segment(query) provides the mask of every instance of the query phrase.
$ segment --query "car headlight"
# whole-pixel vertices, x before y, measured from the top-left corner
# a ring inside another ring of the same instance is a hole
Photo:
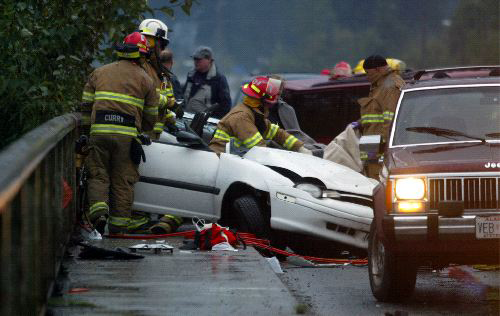
[[[420,200],[425,198],[425,183],[424,179],[420,178],[402,178],[400,179],[396,179],[395,184],[395,190],[396,198],[402,200]]]
[[[322,196],[323,190],[318,186],[313,184],[307,183],[302,183],[295,185],[295,188],[307,192],[312,196],[316,198],[321,198]]]

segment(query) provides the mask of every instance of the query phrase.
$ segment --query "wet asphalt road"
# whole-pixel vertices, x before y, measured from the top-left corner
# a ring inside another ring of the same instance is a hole
[[[279,276],[300,303],[307,307],[307,315],[399,315],[423,315],[500,315],[499,287],[500,283],[500,271],[489,271],[481,272],[467,266],[462,266],[436,271],[419,271],[415,293],[411,298],[404,302],[395,304],[378,302],[372,295],[369,284],[367,267],[348,266],[333,268],[302,268],[282,263],[284,273]]]

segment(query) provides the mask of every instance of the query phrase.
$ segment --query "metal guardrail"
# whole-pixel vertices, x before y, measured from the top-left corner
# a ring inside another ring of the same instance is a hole
[[[56,276],[67,243],[75,223],[76,205],[76,187],[74,146],[77,135],[77,127],[81,117],[77,114],[67,114],[55,118],[34,129],[0,152],[0,315],[39,315],[45,313],[44,307]],[[68,206],[63,209],[64,181],[72,188],[72,198]]]

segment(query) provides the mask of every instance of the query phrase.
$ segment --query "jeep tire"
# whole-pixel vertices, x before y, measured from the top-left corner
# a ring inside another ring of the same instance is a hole
[[[418,266],[412,258],[396,256],[392,251],[386,249],[378,236],[375,220],[372,221],[370,232],[368,250],[368,265],[370,285],[373,294],[377,300],[384,302],[397,302],[406,299],[412,295],[415,287]]]
[[[234,222],[238,231],[245,232],[249,232],[254,234],[259,237],[268,237],[269,233],[269,224],[265,220],[257,199],[251,195],[244,195],[233,200]]]

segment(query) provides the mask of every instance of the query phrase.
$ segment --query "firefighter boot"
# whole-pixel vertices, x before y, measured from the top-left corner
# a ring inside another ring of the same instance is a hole
[[[134,234],[149,234],[151,233],[150,229],[153,224],[148,213],[137,211],[132,211],[132,217],[128,226],[128,229],[129,233]]]
[[[107,224],[108,226],[108,231],[110,235],[125,234],[129,233],[128,232],[128,226],[130,222],[130,218],[121,217],[109,216]]]
[[[90,206],[88,214],[88,219],[95,230],[96,229],[100,234],[104,234],[104,229],[107,221],[108,211],[108,205],[104,202],[98,202]]]
[[[159,222],[152,226],[150,231],[154,234],[167,234],[175,232],[177,229],[182,223],[182,219],[179,217],[172,215],[165,215],[160,218]]]

